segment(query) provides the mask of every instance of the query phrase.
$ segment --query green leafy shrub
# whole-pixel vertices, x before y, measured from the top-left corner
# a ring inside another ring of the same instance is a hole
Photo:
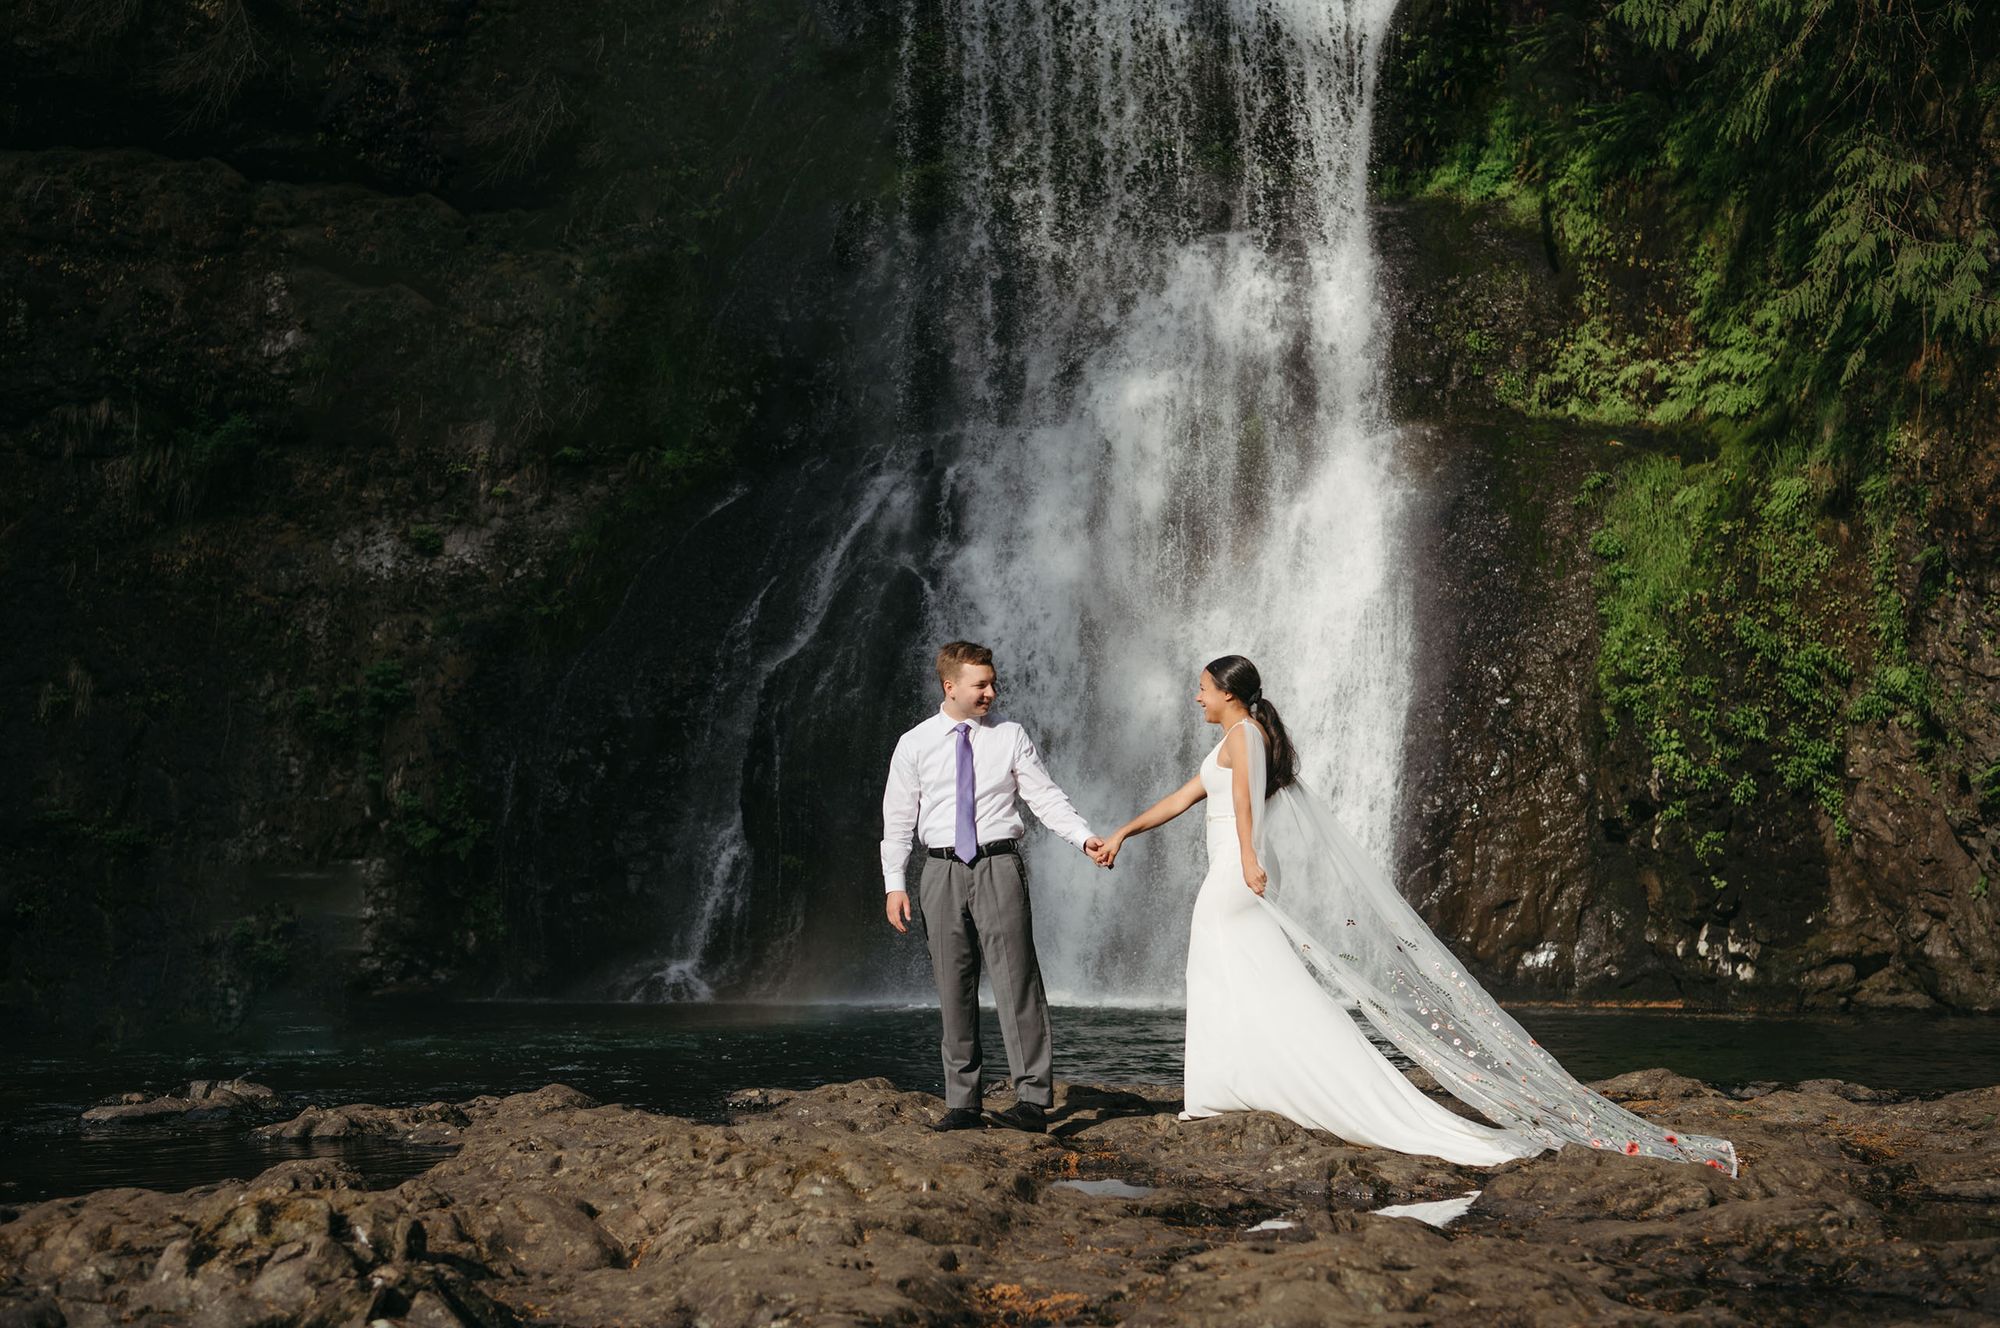
[[[368,717],[378,719],[399,710],[409,703],[412,695],[401,659],[388,658],[371,663],[364,671],[364,683],[362,691],[362,708]]]
[[[1819,500],[1798,470],[1757,479],[1723,459],[1694,465],[1655,455],[1628,465],[1609,489],[1603,524],[1595,534],[1601,625],[1598,683],[1612,732],[1628,725],[1645,744],[1660,783],[1684,816],[1686,798],[1709,793],[1741,807],[1756,797],[1755,764],[1765,759],[1783,787],[1807,794],[1845,832],[1842,742],[1851,665],[1827,643],[1829,606],[1823,578],[1834,552],[1818,533]],[[1699,861],[1712,861],[1724,842],[1705,833],[1694,845]]]
[[[302,686],[293,693],[292,705],[295,716],[314,738],[328,743],[347,744],[361,735],[364,725],[376,725],[408,705],[413,696],[402,660],[390,658],[373,662],[364,669],[361,684],[342,684],[324,699],[318,686]]]
[[[1384,73],[1408,110],[1388,178],[1392,188],[1507,204],[1541,226],[1575,271],[1589,316],[1567,335],[1527,394],[1529,408],[1610,423],[1757,421],[1769,430],[1842,421],[1848,398],[1909,376],[1945,382],[1969,356],[1985,357],[2000,334],[2000,234],[1990,205],[1997,167],[1987,137],[2000,90],[2000,29],[1965,0],[1625,0],[1551,0],[1511,29],[1515,9],[1493,0],[1440,0],[1391,53]],[[1664,306],[1633,318],[1635,279],[1669,297]]]
[[[489,831],[488,823],[473,812],[466,783],[461,775],[446,782],[428,797],[406,790],[397,794],[392,828],[405,845],[420,857],[450,857],[463,864]]]
[[[1536,226],[1575,299],[1572,324],[1497,398],[1527,413],[1675,430],[1686,460],[1643,453],[1572,497],[1603,517],[1592,538],[1602,627],[1598,674],[1608,724],[1644,742],[1673,823],[1697,806],[1746,807],[1771,787],[1801,793],[1845,831],[1843,759],[1855,724],[1897,724],[1916,736],[1920,754],[1950,747],[1954,705],[1909,650],[1911,609],[1956,584],[1943,550],[1919,544],[1928,482],[1901,459],[1906,425],[1990,373],[2000,342],[2000,243],[1992,130],[2000,100],[2000,29],[1964,0],[1548,0],[1527,10],[1495,0],[1436,0],[1416,8],[1385,63],[1389,188],[1501,205],[1514,220]],[[1865,589],[1848,570],[1846,543],[1858,526],[1868,569]],[[1724,851],[1706,824],[1687,843],[1703,864]]]

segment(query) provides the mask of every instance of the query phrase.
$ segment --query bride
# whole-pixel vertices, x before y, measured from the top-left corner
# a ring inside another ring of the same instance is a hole
[[[1727,1140],[1677,1134],[1649,1123],[1577,1082],[1491,999],[1296,776],[1297,755],[1251,661],[1229,654],[1203,669],[1196,699],[1206,721],[1225,730],[1195,777],[1111,835],[1092,857],[1111,867],[1125,841],[1206,802],[1208,869],[1195,903],[1187,966],[1184,1120],[1241,1110],[1267,1110],[1354,1142],[1483,1167],[1574,1142],[1633,1154],[1704,1162],[1736,1175],[1735,1151]],[[1422,1094],[1373,1046],[1349,1011],[1351,1007],[1450,1092],[1499,1126],[1465,1120]],[[1321,927],[1340,944],[1317,940]]]

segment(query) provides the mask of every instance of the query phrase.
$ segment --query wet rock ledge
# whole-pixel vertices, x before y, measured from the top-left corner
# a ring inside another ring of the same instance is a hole
[[[739,1094],[731,1124],[704,1124],[592,1101],[567,1087],[406,1112],[359,1106],[310,1113],[288,1131],[454,1136],[459,1151],[393,1190],[364,1190],[353,1170],[330,1160],[286,1161],[255,1178],[170,1194],[122,1188],[0,1212],[0,1325],[197,1324],[1158,1324],[1700,1324],[1989,1323],[2000,1313],[2000,1087],[1911,1102],[1826,1080],[1739,1100],[1663,1071],[1641,1071],[1599,1087],[1683,1130],[1726,1133],[1738,1142],[1744,1174],[1573,1149],[1483,1172],[1346,1144],[1261,1113],[1180,1124],[1170,1089],[1064,1085],[1052,1135],[928,1131],[940,1101],[874,1079],[804,1092]],[[1369,1210],[1477,1191],[1481,1197],[1446,1230]]]

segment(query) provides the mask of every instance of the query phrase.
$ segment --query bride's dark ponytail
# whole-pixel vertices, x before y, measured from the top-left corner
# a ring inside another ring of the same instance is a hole
[[[1263,696],[1260,675],[1252,662],[1240,655],[1228,655],[1209,663],[1205,670],[1220,689],[1242,701],[1267,735],[1267,797],[1295,782],[1297,775],[1297,753],[1285,729],[1275,705]]]
[[[1297,754],[1276,708],[1269,700],[1260,696],[1249,706],[1252,715],[1262,726],[1269,737],[1267,748],[1267,795],[1294,783],[1297,777]]]

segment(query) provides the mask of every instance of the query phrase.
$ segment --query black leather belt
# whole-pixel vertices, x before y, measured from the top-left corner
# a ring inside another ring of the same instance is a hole
[[[1018,841],[1011,839],[1002,839],[979,845],[975,859],[997,855],[1012,854],[1018,855]],[[926,850],[928,856],[941,859],[956,859],[956,849],[932,847]]]

